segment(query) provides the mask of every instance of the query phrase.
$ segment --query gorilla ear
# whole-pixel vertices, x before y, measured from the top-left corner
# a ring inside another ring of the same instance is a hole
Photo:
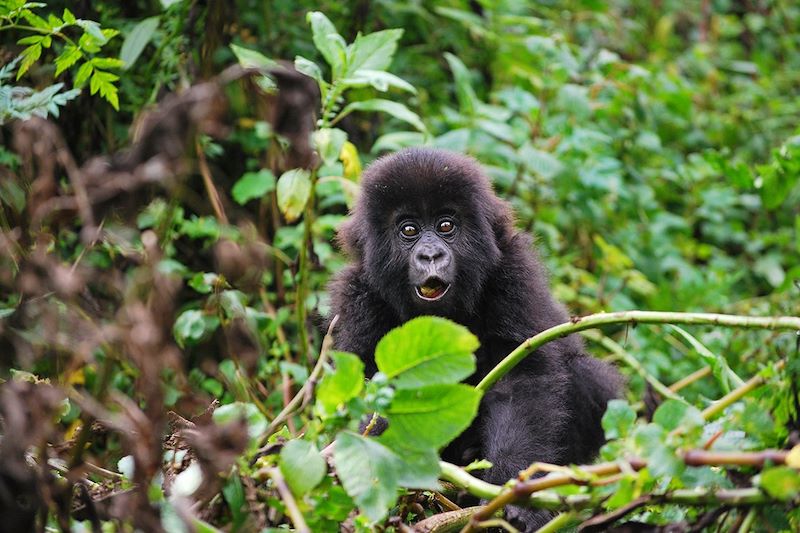
[[[513,238],[514,232],[514,219],[512,210],[509,203],[494,196],[492,196],[491,204],[486,212],[489,214],[489,222],[494,233],[497,244],[501,248]]]
[[[362,256],[365,244],[360,217],[352,213],[351,217],[341,224],[337,231],[336,240],[340,247],[350,256],[356,258],[361,258]]]

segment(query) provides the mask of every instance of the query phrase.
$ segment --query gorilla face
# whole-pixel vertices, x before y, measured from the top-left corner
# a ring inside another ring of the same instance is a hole
[[[485,175],[473,160],[445,152],[422,149],[414,149],[382,158],[369,167],[362,180],[362,194],[350,220],[340,231],[340,238],[350,251],[361,258],[367,283],[404,319],[423,314],[433,314],[463,320],[472,316],[479,307],[486,282],[496,269],[500,258],[495,227],[506,228],[509,217],[507,205],[495,197]]]

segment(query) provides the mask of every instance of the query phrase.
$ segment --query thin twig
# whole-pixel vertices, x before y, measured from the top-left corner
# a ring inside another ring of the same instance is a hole
[[[294,397],[282,410],[270,424],[260,439],[261,447],[265,445],[267,440],[291,414],[308,402],[312,395],[315,386],[321,375],[333,342],[333,337],[332,333],[335,326],[338,321],[339,316],[335,315],[331,322],[322,344],[319,357],[308,379]]]
[[[672,384],[669,388],[672,392],[677,392],[697,381],[711,374],[712,370],[710,366],[706,366],[684,377]]]
[[[199,141],[195,143],[196,147],[196,151],[198,158],[198,165],[208,196],[216,217],[222,224],[228,224],[228,220],[221,201],[218,191],[214,185],[211,173],[206,158]]]
[[[286,510],[294,525],[295,531],[302,533],[311,533],[310,529],[306,523],[302,514],[298,507],[293,495],[292,494],[281,473],[279,468],[273,467],[268,470],[268,474],[272,479],[286,507]]]
[[[717,416],[729,406],[759,387],[766,383],[766,378],[760,374],[749,379],[741,386],[727,394],[702,411],[704,419],[709,420]],[[781,369],[785,365],[785,361],[781,360],[775,364],[775,369]]]

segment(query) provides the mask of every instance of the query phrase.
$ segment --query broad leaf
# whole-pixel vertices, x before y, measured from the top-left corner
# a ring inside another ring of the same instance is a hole
[[[606,411],[602,419],[602,426],[605,432],[606,439],[618,439],[626,436],[636,420],[636,413],[626,401],[617,399],[609,400]]]
[[[685,430],[695,429],[703,426],[705,422],[701,412],[697,408],[679,400],[668,399],[658,407],[653,416],[653,422],[661,426],[669,432],[680,427]]]
[[[321,482],[327,471],[327,466],[325,460],[313,444],[303,440],[293,440],[286,443],[280,454],[279,466],[284,478],[295,496],[301,496],[309,492]]]
[[[473,354],[479,347],[478,339],[464,327],[446,319],[438,317],[418,317],[391,331],[380,340],[375,350],[375,360],[379,370],[391,378],[395,378],[392,384],[398,388],[411,388],[434,384],[457,383],[472,374],[476,368]]]
[[[388,69],[396,50],[398,42],[403,33],[403,29],[388,29],[365,35],[359,34],[353,43],[348,47],[347,54],[348,59],[347,70],[347,75],[352,76],[361,69],[381,71]]]
[[[293,169],[282,174],[277,183],[277,200],[279,208],[286,218],[287,222],[293,222],[299,218],[305,208],[310,196],[311,188],[311,184],[310,175],[308,171],[301,169]]]
[[[123,68],[127,70],[134,64],[148,43],[149,43],[158,27],[160,19],[159,15],[144,19],[135,25],[131,31],[126,37],[122,45],[120,53],[120,58],[125,64]]]
[[[312,36],[314,44],[331,67],[333,72],[334,79],[338,78],[343,72],[346,59],[346,43],[342,37],[328,18],[320,12],[311,12],[306,16],[312,27]]]
[[[481,395],[479,391],[470,386],[462,384],[429,385],[418,389],[402,389],[397,391],[386,414],[388,429],[379,439],[393,450],[405,448],[422,450],[437,449],[447,444],[468,427],[476,415]]]
[[[340,116],[345,116],[354,111],[378,111],[386,113],[394,117],[411,125],[422,132],[427,132],[426,127],[418,115],[402,104],[388,100],[382,99],[373,99],[369,100],[354,102],[347,105],[342,111]]]
[[[327,412],[333,412],[341,405],[358,395],[364,387],[364,364],[359,357],[353,354],[344,352],[332,352],[331,356],[336,369],[331,373],[325,375],[317,390],[317,399]]]
[[[342,432],[335,438],[334,459],[338,476],[345,490],[368,518],[373,521],[379,521],[385,517],[389,508],[396,502],[398,487],[398,459],[391,451],[373,439],[369,439],[350,432]]]
[[[247,172],[238,180],[232,189],[231,193],[235,201],[240,205],[244,205],[250,200],[262,197],[276,188],[276,180],[274,175],[268,169],[263,169],[256,172]]]

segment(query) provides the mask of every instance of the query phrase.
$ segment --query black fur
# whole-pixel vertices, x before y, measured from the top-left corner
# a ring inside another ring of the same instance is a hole
[[[335,348],[357,353],[364,359],[369,373],[375,372],[374,347],[386,332],[418,314],[435,314],[448,317],[468,327],[482,342],[477,354],[478,372],[468,380],[474,384],[521,342],[547,328],[568,321],[567,312],[551,297],[545,273],[532,249],[530,237],[514,229],[510,206],[495,196],[486,175],[472,158],[436,149],[410,149],[379,159],[364,172],[361,195],[349,221],[340,230],[339,239],[354,261],[331,283],[332,313],[341,317],[334,333]],[[590,461],[604,440],[600,422],[608,400],[618,395],[621,379],[614,368],[586,355],[579,337],[572,335],[544,345],[504,377],[484,397],[476,423],[443,452],[444,459],[463,464],[482,456],[495,465],[482,476],[489,482],[502,484],[536,461],[563,464]],[[418,246],[400,233],[399,222],[410,219],[419,221],[422,236],[441,247],[449,265],[440,269],[452,286],[438,302],[423,301],[415,292],[413,280],[418,273]],[[516,508],[509,513],[528,530],[546,523],[549,514]],[[436,241],[436,233],[428,231],[443,212],[455,220],[456,231]]]

